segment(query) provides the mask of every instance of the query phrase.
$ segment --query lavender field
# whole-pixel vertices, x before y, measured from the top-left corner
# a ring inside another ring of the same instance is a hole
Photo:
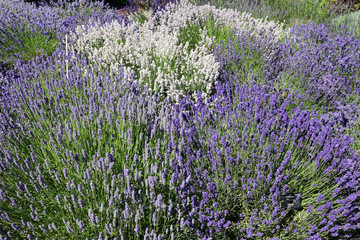
[[[141,14],[133,3],[127,9],[134,14],[128,18],[119,15],[104,2],[85,0],[70,1],[59,0],[48,5],[38,6],[19,0],[0,0],[0,239],[115,239],[119,240],[144,239],[152,240],[169,239],[201,240],[234,239],[284,240],[305,239],[317,240],[360,239],[360,39],[360,6],[347,4],[333,5],[331,0],[211,0],[161,0],[147,1],[148,14]]]

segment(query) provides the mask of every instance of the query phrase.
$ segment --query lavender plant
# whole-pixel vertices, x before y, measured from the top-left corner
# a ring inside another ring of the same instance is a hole
[[[90,73],[79,79],[81,69],[86,67],[88,63],[77,56],[79,67],[66,76],[63,65],[58,66],[55,61],[42,65],[43,61],[34,61],[30,67],[37,76],[44,75],[44,68],[53,70],[60,68],[59,74],[41,77],[48,79],[45,86],[30,74],[23,72],[21,79],[11,79],[14,93],[3,102],[5,113],[1,115],[2,127],[9,126],[1,143],[1,179],[6,180],[1,183],[2,194],[1,225],[7,236],[21,238],[28,237],[55,238],[66,237],[73,238],[106,236],[131,239],[147,236],[168,236],[172,238],[187,230],[177,224],[183,210],[171,189],[180,185],[179,181],[183,178],[184,173],[174,172],[167,162],[173,151],[169,146],[169,138],[163,138],[153,111],[160,106],[159,99],[133,84],[127,87],[128,91],[122,89],[124,76],[114,83],[114,78],[109,78],[108,74],[97,78]],[[85,79],[92,79],[99,84],[96,88],[97,95],[90,94],[94,91]],[[23,119],[10,119],[11,111],[20,111]],[[65,62],[66,54],[57,50],[56,54]],[[10,128],[17,123],[21,126],[19,130]],[[14,199],[13,204],[6,204],[8,198]],[[167,107],[162,106],[163,116]],[[31,88],[35,91],[23,91]],[[70,116],[67,109],[72,109]],[[19,105],[19,99],[24,100]],[[41,199],[40,203],[34,200]]]
[[[194,7],[185,1],[175,5],[169,4],[165,11],[162,15],[151,16],[148,21],[143,24],[135,24],[130,27],[125,27],[117,22],[113,22],[102,27],[98,24],[91,28],[86,29],[86,26],[76,28],[76,32],[70,35],[70,39],[74,39],[75,43],[70,46],[70,50],[85,54],[93,61],[95,56],[102,61],[101,69],[109,69],[116,74],[121,63],[128,67],[127,73],[134,69],[139,80],[162,95],[169,96],[171,100],[178,103],[179,99],[186,96],[187,91],[190,91],[194,100],[197,98],[194,89],[202,90],[204,97],[209,95],[216,83],[218,65],[214,60],[209,48],[212,44],[212,38],[206,34],[206,28],[199,36],[200,42],[188,42],[182,37],[177,35],[186,35],[185,31],[193,31],[194,27],[187,30],[187,21],[191,19],[197,25],[200,18],[209,14],[213,15],[213,22],[218,21],[220,26],[226,23],[226,25],[235,26],[238,34],[247,34],[246,30],[252,29],[254,34],[277,40],[283,33],[281,27],[274,23],[253,19],[249,14],[243,13],[239,17],[239,13],[229,10],[218,10],[211,6]],[[155,68],[160,65],[165,68]],[[183,38],[186,42],[182,43]],[[138,28],[139,32],[135,33]]]
[[[358,95],[358,90],[359,62],[357,57],[359,46],[359,40],[348,34],[333,34],[323,26],[312,25],[305,28],[298,28],[294,29],[295,35],[301,38],[306,39],[307,43],[300,43],[298,52],[286,61],[290,64],[285,64],[284,68],[287,69],[284,80],[286,86],[294,85],[305,98],[308,98],[307,103],[308,106],[317,106],[317,108],[327,106],[331,111],[346,103],[342,99],[351,98],[352,95]],[[288,71],[295,73],[287,76]],[[304,61],[305,58],[309,59]]]
[[[237,84],[236,94],[237,98],[232,101],[228,98],[216,105],[217,114],[211,115],[208,111],[196,112],[200,108],[195,108],[194,118],[187,118],[193,132],[198,133],[194,139],[204,144],[194,161],[195,176],[199,176],[201,195],[198,206],[201,226],[208,231],[208,236],[223,239],[227,236],[249,239],[256,237],[279,239],[327,239],[331,236],[337,236],[336,229],[346,229],[346,219],[354,219],[352,227],[356,228],[358,201],[355,196],[359,194],[359,183],[353,174],[352,188],[346,189],[334,179],[345,179],[349,171],[359,171],[358,156],[348,151],[350,139],[347,135],[343,137],[333,135],[332,124],[323,125],[315,117],[316,113],[302,110],[303,103],[290,114],[286,111],[287,101],[282,103],[277,94],[269,94],[255,86],[249,89],[246,85],[241,87]],[[294,194],[301,203],[301,207],[287,209],[281,202],[281,195]],[[352,212],[354,218],[340,217],[339,212],[345,209],[339,202],[345,203],[350,200],[348,213]],[[229,228],[228,220],[237,230],[228,236],[219,229]],[[230,83],[218,89],[217,94],[222,94],[232,87]],[[347,199],[339,192],[346,192]],[[207,124],[211,118],[212,125]]]
[[[294,104],[288,105],[296,107],[302,100],[306,107],[317,110],[321,114],[332,112],[338,114],[345,105],[354,105],[354,99],[358,94],[358,68],[357,53],[358,39],[353,38],[350,34],[342,34],[332,33],[324,26],[312,24],[291,29],[291,34],[275,44],[264,39],[250,40],[245,36],[235,41],[231,39],[216,48],[214,52],[218,61],[222,63],[219,70],[220,79],[224,80],[236,78],[241,79],[240,84],[248,81],[266,87],[268,92],[277,92],[286,97],[288,93],[294,90],[301,94],[301,98],[293,99]],[[343,123],[354,119],[357,108],[352,107],[352,112],[346,112],[346,118]],[[323,111],[326,105],[327,110]]]
[[[330,156],[338,156],[340,152],[345,154],[350,139],[346,136],[342,138],[332,138],[331,124],[324,126],[314,118],[310,121],[312,114],[301,110],[302,104],[291,115],[286,112],[286,101],[280,105],[281,101],[277,101],[274,95],[254,92],[254,96],[251,101],[238,95],[240,100],[217,105],[216,109],[221,109],[225,120],[219,120],[224,124],[216,123],[217,128],[206,127],[201,131],[207,138],[199,140],[209,143],[208,158],[214,172],[222,173],[211,179],[219,186],[217,203],[224,206],[221,210],[227,209],[229,213],[229,218],[224,217],[225,221],[232,218],[244,235],[248,237],[277,237],[281,239],[307,238],[312,236],[327,238],[329,233],[325,233],[332,223],[325,227],[324,215],[324,203],[329,210],[332,201],[334,204],[332,210],[336,212],[337,207],[334,198],[341,189],[335,182],[328,182],[332,177],[341,176],[341,167],[346,161],[332,161]],[[280,206],[282,190],[283,194],[292,193],[302,199],[301,205],[303,209],[287,209]],[[357,157],[352,156],[350,165],[344,167],[343,174],[353,168],[358,169]],[[306,129],[318,129],[318,134],[301,132]],[[355,180],[354,190],[358,191],[359,182]],[[239,113],[233,115],[232,110],[238,108]],[[262,101],[266,105],[267,109],[261,109]],[[356,207],[357,201],[354,206],[354,217],[357,213]],[[319,197],[326,200],[320,205]],[[343,218],[341,224],[345,224],[347,218]],[[311,208],[318,209],[318,213],[313,212]],[[328,216],[334,223],[336,218]],[[195,119],[194,123],[202,122]],[[307,164],[302,159],[308,159]],[[273,116],[271,108],[275,111]],[[247,91],[246,87],[241,91]],[[312,176],[306,174],[317,174]]]
[[[6,64],[8,70],[13,65],[15,60],[23,59],[24,60],[30,60],[42,53],[40,51],[42,48],[45,53],[54,52],[57,46],[56,33],[52,31],[44,32],[43,28],[35,26],[28,22],[26,23],[19,21],[17,13],[15,9],[11,9],[8,2],[5,3],[1,9],[0,13],[2,17],[1,24],[2,28],[1,35],[1,47],[0,51],[1,55],[1,61]],[[48,10],[48,14],[54,16],[54,12]]]

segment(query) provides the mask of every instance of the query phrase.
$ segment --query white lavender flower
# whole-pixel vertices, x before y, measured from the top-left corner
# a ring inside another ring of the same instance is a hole
[[[283,34],[282,25],[260,19],[253,19],[249,13],[240,13],[231,9],[217,9],[213,6],[208,5],[202,6],[195,6],[186,1],[182,1],[178,4],[168,4],[163,13],[148,17],[148,21],[142,24],[139,22],[126,26],[114,21],[102,25],[97,22],[92,26],[79,26],[75,29],[75,33],[70,33],[70,39],[74,40],[69,50],[87,54],[90,59],[101,63],[102,67],[109,69],[110,73],[118,75],[122,64],[129,64],[134,67],[125,66],[124,70],[126,74],[130,75],[132,71],[138,71],[139,82],[162,94],[166,94],[173,101],[178,103],[178,98],[186,97],[188,91],[194,88],[201,90],[203,99],[210,97],[210,92],[215,85],[219,72],[219,63],[215,61],[215,57],[208,48],[213,44],[214,37],[208,38],[206,30],[201,30],[201,40],[196,47],[190,51],[188,43],[180,44],[178,38],[180,30],[186,28],[187,21],[195,18],[194,22],[198,23],[199,19],[211,15],[219,26],[226,24],[238,30],[238,34],[245,34],[248,29],[254,28],[253,35],[260,35],[276,40]],[[165,67],[156,67],[154,59],[160,59]],[[192,99],[196,101],[197,96],[196,91],[191,94]],[[188,80],[185,76],[193,74],[193,78]],[[176,61],[174,67],[166,63]],[[159,18],[160,25],[157,24]]]

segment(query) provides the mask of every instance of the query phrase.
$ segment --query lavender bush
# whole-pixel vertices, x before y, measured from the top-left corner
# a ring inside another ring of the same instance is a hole
[[[20,189],[27,189],[21,193],[16,189],[12,189],[20,208],[29,212],[20,215],[26,217],[16,225],[1,225],[21,230],[15,226],[23,228],[24,232],[18,232],[13,236],[34,236],[48,238],[91,236],[100,238],[101,234],[112,236],[124,237],[128,239],[136,238],[128,228],[137,229],[138,235],[143,236],[147,230],[140,227],[155,225],[149,229],[160,235],[163,220],[161,216],[167,212],[175,214],[175,205],[173,210],[169,206],[164,213],[163,204],[153,209],[149,204],[159,205],[151,200],[161,198],[161,191],[165,201],[168,193],[161,186],[157,187],[160,192],[155,191],[155,175],[158,170],[154,170],[150,159],[159,156],[150,156],[154,150],[159,151],[160,144],[168,145],[159,136],[156,121],[153,126],[149,124],[154,116],[151,116],[152,105],[156,104],[156,99],[151,96],[140,97],[137,88],[123,95],[119,89],[121,78],[115,86],[109,77],[98,78],[99,83],[108,84],[108,90],[104,92],[110,99],[100,97],[102,90],[98,87],[99,98],[93,96],[91,86],[87,85],[85,79],[94,77],[89,75],[77,80],[76,87],[65,89],[71,85],[87,62],[83,62],[76,72],[72,72],[66,82],[59,79],[67,79],[64,71],[60,71],[58,84],[43,87],[30,76],[20,78],[26,82],[17,85],[39,90],[32,93],[32,101],[25,104],[39,105],[38,114],[33,114],[38,110],[32,109],[27,110],[29,118],[25,120],[26,129],[10,136],[11,131],[6,135],[7,143],[21,147],[14,151],[7,145],[2,145],[2,152],[5,156],[2,162],[2,179],[12,179],[11,172],[21,171],[26,174],[12,182],[2,182],[2,189],[8,189],[19,184]],[[18,169],[14,169],[9,165],[13,160],[11,152],[24,152],[31,151],[31,157],[22,159],[24,154],[17,154]],[[16,109],[17,99],[8,98],[6,109]],[[4,214],[13,219],[20,217],[7,206]],[[73,109],[73,115],[60,117],[60,109]],[[33,198],[40,198],[44,193],[48,196],[41,205],[32,201]],[[58,126],[52,126],[52,113],[59,117]],[[43,66],[37,62],[31,66],[39,72],[43,71]],[[75,96],[80,97],[79,101],[85,101],[81,107],[77,101],[69,101]],[[136,224],[123,222],[136,215]],[[34,208],[21,207],[27,199]],[[61,103],[54,109],[51,105],[52,100]],[[65,217],[66,212],[74,214],[76,219]],[[149,216],[150,210],[154,218],[143,219],[144,214]],[[104,222],[111,215],[113,225]],[[113,233],[97,231],[106,227]],[[150,200],[143,198],[145,193],[149,194]],[[110,93],[115,91],[119,94],[113,97]],[[108,112],[109,107],[114,109],[113,113]],[[147,182],[139,182],[144,176]],[[15,136],[22,136],[22,138],[17,141]],[[35,131],[39,126],[43,131]],[[89,165],[92,158],[94,166]],[[160,219],[157,224],[156,213]],[[95,109],[86,109],[90,105]],[[135,170],[135,179],[131,178]],[[58,66],[49,64],[54,69]],[[44,216],[39,216],[39,209]],[[147,169],[145,163],[152,167]],[[99,188],[106,190],[100,193]],[[26,97],[19,93],[18,97]],[[65,53],[60,56],[65,59]],[[101,214],[107,212],[107,217]],[[80,146],[81,152],[76,151]],[[19,106],[25,110],[26,106]],[[39,221],[45,224],[34,223]],[[53,135],[54,128],[57,133]],[[39,150],[44,151],[44,156]],[[53,194],[53,199],[48,197]],[[92,222],[87,222],[88,217]],[[123,228],[123,234],[119,228]],[[1,119],[6,121],[10,118]],[[35,178],[30,180],[31,175]],[[33,125],[37,121],[37,126]],[[114,159],[124,159],[119,161]]]
[[[0,81],[7,81],[0,96],[0,239],[260,239],[360,239],[359,187],[358,120],[357,64],[358,40],[347,33],[340,35],[314,23],[286,30],[284,35],[268,33],[273,25],[266,22],[260,34],[251,34],[262,28],[261,21],[252,21],[254,27],[242,32],[220,15],[236,13],[224,10],[219,11],[207,5],[200,10],[212,9],[201,17],[181,22],[181,27],[175,36],[179,43],[188,46],[181,56],[188,61],[203,39],[212,39],[198,53],[208,54],[217,66],[214,80],[219,81],[208,96],[197,87],[183,93],[176,102],[141,84],[140,74],[143,68],[120,63],[115,73],[85,52],[66,51],[63,40],[55,51],[24,62],[16,61],[13,69],[0,76]],[[159,11],[151,12],[146,21],[127,25],[108,18],[88,18],[84,30],[93,28],[95,23],[100,29],[112,26],[128,29],[128,36],[136,36],[135,32],[155,20],[154,28],[162,29],[161,16],[162,9],[152,6]],[[177,27],[176,16],[186,16],[192,6],[188,5],[189,9],[168,15],[166,24]],[[326,71],[334,75],[333,85],[318,80]],[[152,56],[156,66],[163,69],[168,58]],[[342,130],[338,130],[342,115],[350,122]],[[169,69],[173,71],[182,66],[173,62]],[[201,74],[193,61],[194,74]],[[317,88],[327,96],[316,95]],[[74,44],[77,39],[69,39],[70,44]],[[284,29],[274,27],[282,34]]]
[[[228,99],[216,104],[217,114],[201,108],[194,108],[194,117],[184,116],[192,129],[182,137],[188,141],[190,137],[203,146],[189,162],[193,163],[201,191],[198,209],[201,226],[222,240],[226,236],[233,240],[237,235],[249,240],[253,237],[278,237],[282,239],[304,239],[308,237],[312,239],[329,239],[331,230],[331,236],[338,236],[336,231],[344,228],[340,226],[346,223],[343,219],[358,219],[358,202],[355,193],[342,203],[353,202],[353,217],[338,218],[338,211],[343,208],[335,203],[339,197],[338,193],[342,191],[351,193],[359,191],[357,177],[358,173],[354,175],[353,187],[346,190],[338,186],[336,181],[330,184],[329,179],[342,179],[350,169],[358,171],[358,156],[349,151],[349,136],[335,137],[330,123],[324,126],[314,117],[317,113],[302,110],[302,104],[289,114],[286,110],[288,102],[282,102],[278,94],[268,94],[255,85],[249,89],[246,84],[240,88],[237,83],[236,94],[237,98],[232,101]],[[285,209],[281,203],[281,194],[295,194],[298,200],[302,199],[300,209]],[[231,235],[217,235],[217,231],[229,227],[228,221],[235,223],[237,231],[229,233]],[[224,94],[232,85],[218,87],[218,94]],[[317,224],[326,217],[330,220]],[[351,157],[345,157],[349,153]],[[192,151],[188,148],[187,153]]]
[[[260,39],[250,40],[245,36],[235,41],[233,39],[216,48],[214,52],[220,64],[219,72],[220,79],[225,81],[236,76],[242,83],[247,82],[259,84],[267,88],[267,92],[277,92],[286,97],[290,91],[295,90],[301,95],[299,99],[293,99],[295,107],[303,101],[306,107],[317,110],[323,114],[333,113],[341,115],[345,114],[346,118],[338,120],[343,125],[356,119],[358,109],[356,102],[358,91],[358,60],[359,40],[348,33],[332,33],[326,26],[310,25],[292,28],[290,36],[284,38],[279,42],[274,43],[266,39]]]
[[[136,24],[129,27],[125,27],[116,21],[102,28],[97,24],[90,28],[85,26],[77,27],[74,34],[69,35],[71,40],[76,39],[74,44],[70,46],[71,51],[79,53],[86,53],[90,60],[94,60],[94,57],[102,61],[102,68],[109,68],[111,72],[117,73],[121,64],[127,65],[127,73],[135,68],[136,76],[140,81],[163,95],[170,97],[172,101],[179,102],[179,98],[185,97],[188,90],[192,93],[192,98],[196,99],[195,89],[201,90],[204,97],[208,97],[216,83],[217,64],[208,49],[212,42],[211,36],[207,37],[207,29],[202,33],[198,42],[188,41],[187,37],[194,35],[189,33],[195,29],[184,30],[188,21],[193,21],[197,26],[202,18],[209,14],[220,26],[226,24],[234,27],[238,34],[248,34],[250,29],[254,30],[251,35],[261,35],[274,41],[283,34],[281,26],[274,23],[252,18],[250,14],[243,13],[242,15],[232,10],[219,10],[210,6],[195,7],[183,1],[177,5],[169,4],[165,11],[149,18],[144,24]],[[134,35],[136,29],[140,30]],[[154,68],[159,65],[164,67]]]
[[[350,34],[345,32],[341,34],[331,33],[324,25],[320,27],[313,24],[303,28],[294,28],[294,35],[301,39],[306,39],[306,41],[296,45],[296,51],[287,58],[283,55],[283,64],[280,64],[285,71],[277,76],[276,81],[286,87],[292,85],[293,89],[296,88],[303,96],[301,101],[305,101],[306,106],[315,109],[327,108],[326,112],[332,112],[336,113],[341,112],[346,113],[347,121],[352,121],[357,119],[358,106],[354,105],[359,93],[359,73],[358,71],[360,62],[358,60],[359,48],[359,40]],[[286,47],[289,50],[288,53],[293,49]],[[268,69],[272,69],[270,64]]]

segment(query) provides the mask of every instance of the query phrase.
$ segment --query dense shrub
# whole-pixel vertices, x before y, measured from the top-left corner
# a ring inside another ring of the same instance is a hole
[[[202,37],[197,40],[189,39],[188,36],[193,36],[186,29],[188,22],[201,26],[200,21],[206,17],[211,18],[220,26],[226,25],[233,28],[237,35],[257,35],[276,41],[284,35],[281,25],[259,19],[252,18],[250,14],[244,13],[240,14],[232,10],[219,10],[212,6],[207,5],[199,7],[191,5],[185,0],[176,5],[170,3],[162,13],[149,17],[148,21],[127,27],[115,21],[102,27],[98,23],[89,28],[85,25],[77,27],[70,37],[75,43],[70,46],[70,50],[86,54],[91,61],[96,57],[97,61],[101,61],[101,67],[117,74],[121,64],[125,64],[127,73],[134,69],[135,73],[141,84],[147,84],[149,88],[154,90],[165,97],[169,96],[173,102],[179,102],[179,98],[184,98],[189,90],[192,98],[196,99],[196,89],[201,90],[204,97],[209,97],[216,84],[218,65],[209,49],[212,44],[212,39],[207,36],[207,29],[200,28],[199,33],[194,35]],[[154,68],[159,65],[163,67]],[[162,59],[159,63],[157,59]]]

